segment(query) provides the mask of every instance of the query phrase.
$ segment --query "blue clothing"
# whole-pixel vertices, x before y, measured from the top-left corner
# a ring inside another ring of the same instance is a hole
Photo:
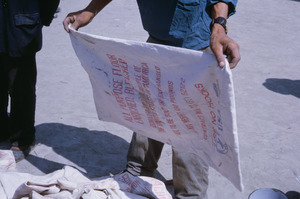
[[[38,0],[2,0],[2,3],[0,5],[0,53],[7,53],[13,57],[18,57],[22,56],[26,54],[31,54],[36,52],[41,49],[42,43],[42,25],[39,13],[39,5]]]
[[[213,0],[137,0],[144,29],[148,32],[150,36],[164,44],[191,49],[198,50],[209,46],[210,36],[211,33],[209,27],[211,20],[210,12],[211,6],[221,1]],[[235,11],[237,0],[222,0],[229,5],[229,16],[235,13]]]

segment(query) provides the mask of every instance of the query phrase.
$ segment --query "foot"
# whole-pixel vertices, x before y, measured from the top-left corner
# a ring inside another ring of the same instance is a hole
[[[10,149],[13,153],[15,158],[15,161],[18,162],[26,158],[33,149],[35,145],[35,142],[34,142],[30,145],[21,146],[16,143],[18,142],[14,142],[11,147]]]

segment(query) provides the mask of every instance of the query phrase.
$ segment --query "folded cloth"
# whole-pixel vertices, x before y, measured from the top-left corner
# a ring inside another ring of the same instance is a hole
[[[79,198],[88,199],[134,199],[157,198],[162,198],[171,199],[172,197],[165,187],[164,183],[156,179],[148,177],[139,177],[131,175],[127,172],[109,177],[109,176],[96,179],[89,179],[82,174],[77,170],[69,166],[65,166],[64,168],[43,176],[37,176],[30,174],[14,172],[0,172],[0,198],[6,198],[13,199],[22,198],[43,199],[47,198],[60,199],[60,198],[67,199],[75,199]]]
[[[16,165],[15,159],[12,151],[10,150],[0,150],[0,172],[3,171],[5,171],[14,170]]]

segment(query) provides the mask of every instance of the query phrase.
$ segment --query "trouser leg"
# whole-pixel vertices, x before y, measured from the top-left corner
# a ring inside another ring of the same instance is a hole
[[[34,126],[35,118],[36,92],[35,88],[36,84],[36,78],[37,74],[36,65],[35,54],[33,54],[28,56],[19,58],[11,58],[11,68],[9,72],[10,83],[9,87],[9,91],[11,99],[10,122],[10,129],[13,135],[10,141],[17,141],[19,146],[31,145],[35,137],[35,130]]]
[[[135,133],[134,132],[132,138],[127,155],[127,171],[136,176],[140,175],[147,176],[153,176],[154,173],[157,168],[157,163],[160,157],[164,144],[158,141],[151,139],[139,134]]]
[[[173,172],[173,180],[175,196],[178,199],[188,198],[191,199],[207,199],[208,177],[208,166],[202,159],[195,155],[190,153],[180,152],[173,148],[172,150],[173,154],[172,158]],[[134,133],[131,141],[127,156],[127,171],[134,175],[152,176],[157,168],[157,163],[160,157],[164,144],[158,141],[145,137],[145,136]]]
[[[175,195],[175,199],[205,199],[207,198],[208,178],[208,167],[206,163],[200,158],[194,154],[182,152],[172,149],[173,151],[172,162],[173,160],[173,180]]]
[[[1,54],[0,52],[0,141],[3,141],[9,138],[8,123],[8,115],[7,111],[8,105],[8,73],[6,65],[6,62],[8,57],[4,54]]]

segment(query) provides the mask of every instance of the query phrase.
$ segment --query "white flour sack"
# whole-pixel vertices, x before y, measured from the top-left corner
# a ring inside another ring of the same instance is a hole
[[[115,39],[92,35],[77,31],[71,30],[70,35],[73,47],[82,65],[89,76],[93,91],[94,99],[99,119],[105,121],[117,123],[143,135],[171,145],[175,148],[196,154],[233,183],[238,190],[243,190],[240,168],[234,92],[231,72],[227,63],[226,67],[222,69],[218,66],[214,55],[203,52],[174,47],[148,43]]]

